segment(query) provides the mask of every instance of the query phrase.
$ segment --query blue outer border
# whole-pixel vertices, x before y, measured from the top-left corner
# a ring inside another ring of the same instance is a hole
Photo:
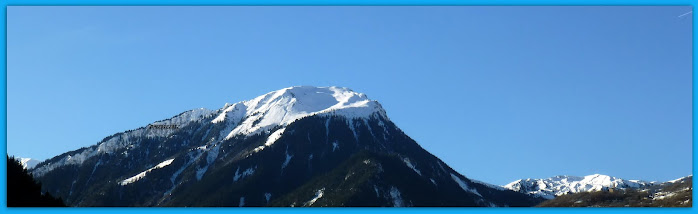
[[[0,54],[4,60],[0,60],[0,65],[5,75],[1,76],[3,85],[2,90],[4,105],[0,105],[1,110],[6,114],[0,114],[2,136],[5,145],[7,145],[7,83],[6,18],[7,6],[22,5],[152,5],[338,5],[480,5],[567,5],[571,6],[578,5],[688,5],[695,6],[697,2],[689,0],[578,0],[563,1],[559,0],[526,0],[522,1],[510,0],[472,0],[468,1],[446,0],[342,0],[331,1],[311,0],[242,0],[238,1],[228,0],[104,0],[97,1],[81,0],[64,0],[59,2],[54,0],[8,0],[1,2],[0,18],[2,16],[0,39],[5,42],[0,43],[0,49],[5,49]],[[98,212],[102,213],[143,212],[195,213],[199,212],[216,213],[242,212],[247,213],[275,213],[279,212],[290,213],[350,213],[358,212],[377,213],[429,213],[433,212],[450,213],[475,212],[480,213],[604,213],[618,212],[641,213],[681,213],[698,211],[695,207],[691,208],[7,208],[6,191],[6,159],[0,159],[0,193],[1,213],[91,213]],[[696,28],[693,26],[693,45],[695,50],[696,38]],[[694,97],[692,117],[694,122],[696,113]],[[693,86],[693,97],[696,93],[695,83]],[[5,146],[0,148],[5,154],[7,148]],[[696,154],[696,147],[692,146],[693,154]],[[696,15],[693,15],[693,23],[696,24]],[[693,155],[693,167],[697,164]],[[693,124],[693,134],[697,128]],[[693,53],[693,62],[697,57]],[[693,74],[693,83],[697,81]],[[693,71],[695,75],[695,66]]]
[[[12,5],[338,5],[336,6],[345,5],[692,5],[695,3],[690,0],[589,0],[504,0],[336,0],[332,1],[328,0],[199,0],[109,0],[92,1],[88,0],[64,0],[60,1],[50,0],[8,0],[3,2],[3,6]]]

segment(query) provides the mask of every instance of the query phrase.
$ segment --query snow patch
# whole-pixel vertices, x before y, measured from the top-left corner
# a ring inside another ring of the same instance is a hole
[[[471,182],[480,184],[486,186],[490,188],[496,189],[502,191],[503,191],[510,190],[505,188],[504,187],[491,184],[477,180],[473,179],[470,179]]]
[[[185,169],[191,165],[194,161],[199,159],[203,153],[197,151],[197,150],[193,150],[198,153],[196,157],[192,156],[191,152],[187,154],[189,158],[185,164],[176,171],[173,174],[170,178],[172,185],[172,186],[169,190],[164,193],[163,192],[163,197],[170,195],[172,191],[176,188],[176,184],[175,182],[177,178]]]
[[[208,164],[210,164],[214,162],[217,158],[219,154],[220,149],[220,145],[216,145],[208,151],[207,159],[206,159]]]
[[[658,192],[653,195],[652,200],[663,200],[663,199],[672,197],[678,194],[674,192]]]
[[[364,120],[362,120],[366,126],[367,128],[367,129],[374,140],[376,138],[371,127],[368,122],[369,121],[365,118],[362,119]]]
[[[120,182],[120,185],[124,186],[139,180],[143,178],[148,173],[153,170],[157,169],[162,168],[169,165],[173,162],[174,158],[172,159],[166,160],[153,167],[134,176],[124,180]]]
[[[327,118],[326,122],[325,123],[326,139],[327,141],[325,142],[329,142],[329,128],[330,118]]]
[[[354,124],[352,119],[347,119],[348,123],[348,125],[353,134],[353,136],[355,140],[358,143],[359,142],[357,132],[356,132]]]
[[[462,179],[455,175],[455,174],[452,173],[450,174],[452,178],[464,191],[472,193],[481,197],[483,196],[475,189],[469,187]]]
[[[387,141],[388,141],[386,134],[387,136],[389,133],[387,129],[387,128],[382,120],[378,120],[378,125],[383,128],[383,133],[382,135],[384,140]]]
[[[282,128],[272,133],[267,140],[264,145],[266,146],[270,146],[278,140],[284,132],[285,130],[285,128]]]
[[[272,195],[271,193],[265,193],[264,196],[265,194],[266,203],[268,204]]]
[[[73,180],[72,184],[71,182],[71,187],[69,192],[69,196],[71,196],[73,192],[74,186],[77,181],[78,180]]]
[[[263,150],[263,149],[272,145],[281,137],[285,130],[285,126],[284,128],[279,129],[272,133],[267,139],[267,140],[264,145],[258,147],[253,150],[255,153]]]
[[[265,147],[266,146],[261,145],[263,146],[259,146],[254,149],[253,148],[253,153],[256,153],[263,150]]]
[[[220,145],[215,145],[207,151],[206,165],[202,168],[198,168],[196,174],[197,181],[200,180],[207,171],[209,167],[217,158],[219,153],[220,147]]]
[[[325,188],[321,188],[323,189],[318,190],[313,198],[307,202],[306,202],[304,206],[311,206],[319,199],[323,197]]]
[[[336,141],[332,143],[333,149],[332,147],[332,152],[333,152],[337,149],[339,149],[339,145],[337,141]]]
[[[681,189],[674,192],[665,192],[663,191],[654,193],[652,196],[652,200],[662,200],[664,199],[673,197],[677,195],[682,192],[687,192],[692,190],[692,188],[691,187],[687,187],[682,189]],[[667,183],[669,183],[668,181]]]
[[[390,195],[393,202],[393,206],[396,207],[404,207],[405,205],[403,199],[401,198],[401,194],[399,190],[395,187],[393,186],[390,191]]]
[[[239,172],[240,168],[239,165],[235,173],[234,177],[234,181],[236,182],[240,179],[244,178],[253,174],[255,170],[256,166],[253,169],[252,167],[248,168],[244,171],[243,171],[241,175]]]
[[[282,167],[282,170],[288,165],[290,161],[293,156],[294,155],[289,155],[287,150],[285,154],[286,157],[283,163],[282,164],[281,169]]]
[[[101,165],[101,159],[98,160],[98,161],[93,168],[93,169],[89,177],[85,183],[85,185],[89,184],[90,181],[99,165]],[[72,189],[72,187],[70,188]],[[72,190],[70,191],[72,192]]]
[[[410,168],[414,171],[419,175],[422,176],[421,171],[417,169],[416,168],[411,162],[408,158],[403,158],[403,162]]]

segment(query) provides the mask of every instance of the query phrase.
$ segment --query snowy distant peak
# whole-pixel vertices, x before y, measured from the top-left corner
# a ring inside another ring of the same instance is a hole
[[[236,126],[226,134],[226,139],[240,134],[245,135],[267,130],[273,127],[287,125],[298,119],[315,115],[332,115],[343,116],[347,118],[368,118],[376,114],[387,119],[385,112],[377,101],[371,100],[364,94],[355,92],[348,88],[336,87],[295,86],[271,92],[247,101],[232,104],[226,104],[222,111],[214,118],[213,123],[227,122],[229,127]]]
[[[544,198],[551,199],[557,196],[571,193],[584,192],[599,191],[610,188],[637,188],[654,184],[656,182],[649,182],[638,180],[626,180],[610,176],[598,174],[594,174],[582,177],[574,176],[559,176],[543,179],[521,179],[505,185],[504,188],[510,189],[516,191],[536,195]]]
[[[20,160],[20,162],[25,169],[31,169],[37,165],[37,164],[41,162],[41,161],[35,159],[29,158],[16,158]]]
[[[684,180],[692,179],[692,175],[690,175],[676,179],[665,182],[667,183],[682,183],[686,181]]]

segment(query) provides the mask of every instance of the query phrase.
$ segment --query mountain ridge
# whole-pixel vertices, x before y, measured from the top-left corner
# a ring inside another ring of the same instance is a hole
[[[654,185],[635,188],[608,189],[604,191],[592,191],[561,195],[549,200],[544,201],[536,206],[541,207],[692,207],[692,174],[678,179],[660,183]]]
[[[581,176],[560,175],[548,178],[538,179],[519,179],[501,187],[519,192],[525,193],[548,199],[552,199],[558,196],[574,193],[599,191],[611,189],[622,189],[633,188],[638,189],[675,181],[679,181],[687,177],[691,177],[692,175],[679,178],[671,181],[663,182],[626,179],[600,174],[591,174],[593,175]]]
[[[188,111],[168,119],[154,122],[145,127],[114,134],[95,145],[64,153],[39,164],[33,171],[36,177],[44,183],[47,191],[64,198],[70,206],[365,206],[533,206],[541,200],[527,195],[470,179],[455,171],[408,136],[391,121],[380,104],[364,95],[346,88],[298,86],[286,88],[265,94],[251,100],[226,105],[218,110],[197,109]],[[423,192],[431,193],[427,198]]]
[[[138,128],[116,133],[105,138],[97,144],[97,148],[89,149],[96,145],[81,148],[87,150],[74,156],[69,156],[61,160],[65,164],[80,164],[84,159],[94,156],[101,152],[110,152],[114,147],[121,148],[128,145],[114,143],[117,137],[126,138],[145,133],[146,137],[159,137],[166,136],[172,133],[172,129],[148,128],[163,125],[184,126],[191,122],[199,121],[217,114],[211,123],[228,122],[225,127],[240,128],[230,130],[224,139],[229,139],[235,135],[248,135],[257,133],[279,125],[286,125],[296,119],[308,116],[326,114],[350,117],[368,117],[375,112],[387,119],[385,112],[377,101],[369,100],[365,94],[354,92],[350,89],[343,87],[333,87],[294,86],[270,92],[250,100],[242,101],[232,104],[226,103],[223,108],[216,110],[201,108],[186,111],[167,119],[159,120]],[[337,103],[326,108],[310,113],[289,111],[296,114],[288,117],[284,113],[282,118],[275,117],[281,112],[289,109],[273,109],[269,107],[284,101],[293,105],[297,93],[307,93],[313,89],[322,89],[323,93],[333,92],[332,96],[336,98]],[[34,173],[41,175],[51,170],[56,166],[47,166],[40,164]],[[345,111],[353,107],[365,107],[369,111]],[[260,117],[262,111],[266,111],[272,114],[271,118]],[[271,120],[278,119],[277,123],[271,122],[259,125],[264,119]],[[245,107],[241,116],[236,109],[241,106]],[[236,121],[236,119],[241,120],[244,116],[251,117],[244,121]]]

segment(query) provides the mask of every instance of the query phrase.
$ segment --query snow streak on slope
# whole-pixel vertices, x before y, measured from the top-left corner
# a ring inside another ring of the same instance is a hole
[[[410,168],[414,171],[421,176],[422,176],[422,175],[421,171],[416,168],[408,158],[403,158],[403,162]]]
[[[457,176],[454,174],[452,173],[450,174],[452,178],[464,191],[472,193],[481,197],[483,196],[476,190],[477,189],[471,188],[461,179]]]
[[[153,167],[134,176],[124,180],[121,183],[120,181],[120,185],[124,186],[139,180],[143,178],[148,173],[153,170],[157,169],[162,168],[169,165],[173,162],[174,159],[170,159],[160,163],[154,167]]]
[[[304,206],[311,206],[319,199],[323,197],[325,188],[321,188],[323,189],[318,190],[313,198],[307,202],[306,202]]]
[[[234,178],[233,178],[235,182],[239,180],[240,179],[244,178],[253,174],[255,170],[256,166],[255,168],[249,168],[242,172],[242,174],[238,173],[240,172],[240,168],[239,165],[235,173]]]
[[[394,208],[395,207],[404,207],[405,205],[400,192],[396,187],[392,186],[390,192],[390,196],[392,200]]]
[[[605,175],[595,174],[582,177],[574,176],[557,176],[545,179],[528,179],[515,181],[504,186],[505,188],[520,192],[536,195],[547,199],[551,199],[558,196],[570,193],[584,192],[599,191],[608,188],[637,188],[654,184],[656,182],[649,182],[637,180],[626,180]]]
[[[475,179],[469,178],[473,183],[477,183],[488,187],[491,188],[503,191],[508,189],[505,188],[501,186],[495,185],[481,181]]]
[[[276,142],[276,140],[278,140],[284,132],[286,128],[282,128],[272,133],[268,138],[264,145],[258,147],[254,149],[254,152],[258,152],[263,150],[266,147],[270,146]]]

